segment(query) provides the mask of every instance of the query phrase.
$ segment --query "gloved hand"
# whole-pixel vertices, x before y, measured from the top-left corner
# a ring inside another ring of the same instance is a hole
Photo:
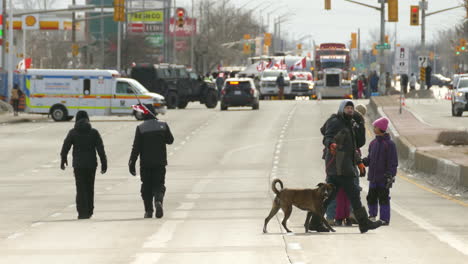
[[[362,177],[366,176],[366,167],[363,162],[359,162],[361,163],[358,163],[358,167],[360,172],[360,177]]]
[[[62,158],[60,168],[63,170],[65,170],[66,166],[68,166],[68,162],[66,158]]]
[[[330,153],[333,155],[336,155],[337,144],[335,143],[331,143],[329,146]]]
[[[393,176],[389,174],[385,174],[386,186],[384,186],[388,189],[392,188],[392,186],[395,181],[395,176]]]
[[[370,162],[369,163],[369,159],[370,158],[366,157],[362,159],[362,163],[367,167],[368,167]]]
[[[105,174],[107,171],[107,163],[105,162],[101,164],[101,174]]]
[[[136,166],[135,162],[130,161],[129,164],[129,171],[132,176],[136,176]]]

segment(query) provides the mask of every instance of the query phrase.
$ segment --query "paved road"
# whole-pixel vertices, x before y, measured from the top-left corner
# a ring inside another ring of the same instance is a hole
[[[93,124],[103,134],[110,167],[107,174],[97,176],[95,214],[91,220],[77,220],[74,205],[74,184],[71,167],[64,172],[58,169],[61,143],[72,123],[40,122],[0,126],[1,163],[0,192],[0,263],[262,263],[400,263],[465,263],[468,258],[468,204],[446,199],[400,173],[392,195],[392,225],[360,235],[357,227],[350,228],[340,227],[334,234],[303,233],[304,213],[295,208],[288,225],[297,234],[285,235],[276,219],[271,221],[266,235],[261,233],[263,222],[271,207],[272,196],[270,184],[272,177],[280,177],[287,187],[312,187],[324,179],[324,167],[321,157],[321,138],[318,129],[327,117],[338,108],[338,101],[304,102],[261,102],[260,110],[235,109],[225,112],[210,110],[194,104],[181,111],[171,111],[164,117],[170,124],[176,139],[175,145],[169,147],[169,162],[167,180],[168,193],[165,202],[166,215],[163,219],[143,219],[143,206],[139,196],[139,178],[129,176],[126,167],[135,127],[139,123],[129,118],[93,118]]]

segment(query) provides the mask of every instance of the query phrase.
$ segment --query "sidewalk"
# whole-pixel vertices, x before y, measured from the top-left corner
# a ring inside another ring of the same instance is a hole
[[[2,113],[0,111],[0,124],[11,124],[16,123],[35,122],[49,120],[48,116],[46,115],[35,115],[31,114],[21,113],[17,116],[14,116],[13,113],[6,112]]]
[[[371,115],[376,118],[384,115],[390,119],[393,130],[393,134],[398,150],[399,157],[405,168],[433,176],[447,185],[468,187],[468,146],[457,147],[455,146],[445,146],[435,142],[440,132],[447,129],[433,127],[419,119],[410,111],[404,106],[401,115],[399,112],[399,96],[382,96],[380,97],[373,97],[370,102]]]

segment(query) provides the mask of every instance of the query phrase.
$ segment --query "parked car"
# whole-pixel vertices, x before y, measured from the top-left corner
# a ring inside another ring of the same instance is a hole
[[[432,74],[431,77],[431,84],[435,86],[436,85],[440,87],[447,86],[449,86],[451,82],[451,79],[444,76],[440,74]]]
[[[221,92],[221,98],[220,103],[222,111],[228,110],[228,107],[249,106],[254,110],[259,110],[259,92],[256,88],[253,79],[249,78],[231,78],[226,80],[223,88]]]
[[[452,112],[452,116],[462,116],[462,115],[464,111],[468,111],[468,77],[462,77],[458,79],[457,83],[452,91],[451,108]]]

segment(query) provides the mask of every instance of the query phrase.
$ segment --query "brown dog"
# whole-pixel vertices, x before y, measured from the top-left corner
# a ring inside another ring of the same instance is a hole
[[[335,231],[324,218],[325,210],[323,207],[323,203],[333,191],[335,187],[331,184],[321,183],[318,184],[316,189],[283,189],[283,184],[281,180],[275,179],[272,183],[272,189],[276,196],[273,202],[273,205],[269,215],[265,219],[263,232],[267,234],[267,225],[271,218],[276,215],[280,208],[281,208],[284,213],[284,217],[282,221],[283,226],[287,232],[291,232],[286,225],[287,221],[291,214],[293,205],[301,209],[309,212],[307,216],[305,224],[304,223],[306,233],[308,232],[309,222],[312,215],[313,214],[322,218],[322,222],[326,225],[328,229],[334,232]],[[276,185],[278,182],[281,186],[281,190],[276,189]]]

